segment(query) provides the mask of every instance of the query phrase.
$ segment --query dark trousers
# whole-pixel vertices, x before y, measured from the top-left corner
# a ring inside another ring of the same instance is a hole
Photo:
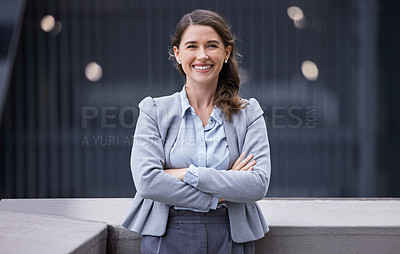
[[[143,236],[141,243],[141,254],[163,253],[174,254],[225,254],[254,254],[255,250],[254,241],[243,243],[234,243],[231,238],[229,220],[227,208],[219,208],[215,210],[211,210],[207,213],[202,213],[183,210],[178,210],[170,208],[166,233],[162,237],[152,236]]]

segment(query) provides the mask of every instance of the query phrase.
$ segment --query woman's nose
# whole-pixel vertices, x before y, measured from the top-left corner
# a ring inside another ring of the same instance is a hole
[[[204,48],[199,48],[198,54],[197,57],[198,60],[205,60],[209,59],[209,57],[206,52]]]

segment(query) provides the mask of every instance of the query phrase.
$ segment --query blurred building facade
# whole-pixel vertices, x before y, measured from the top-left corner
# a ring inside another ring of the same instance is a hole
[[[157,96],[170,94],[181,89],[185,82],[168,59],[168,51],[175,26],[183,14],[198,8],[214,10],[227,19],[238,39],[238,48],[243,57],[240,62],[242,87],[241,93],[244,98],[256,97],[264,110],[270,138],[272,163],[272,178],[268,197],[395,197],[400,195],[396,180],[400,175],[397,169],[399,160],[399,119],[397,111],[399,92],[396,61],[398,54],[399,37],[395,32],[394,7],[391,1],[304,0],[238,1],[199,1],[61,0],[31,0],[24,3],[20,33],[9,81],[5,85],[0,132],[0,198],[47,197],[131,197],[135,192],[129,165],[130,152],[138,111],[138,104],[146,95]]]

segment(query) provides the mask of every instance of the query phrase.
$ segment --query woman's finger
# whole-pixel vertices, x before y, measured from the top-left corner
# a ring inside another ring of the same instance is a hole
[[[256,161],[254,160],[250,162],[242,168],[241,167],[240,171],[250,171],[254,168],[253,167],[256,163]]]
[[[255,155],[251,154],[247,156],[244,160],[239,163],[237,168],[241,169],[242,168],[246,165],[247,165],[247,164],[254,156]]]
[[[239,157],[234,163],[232,167],[233,170],[235,170],[237,166],[241,161],[245,153],[246,152],[242,152],[242,153]]]

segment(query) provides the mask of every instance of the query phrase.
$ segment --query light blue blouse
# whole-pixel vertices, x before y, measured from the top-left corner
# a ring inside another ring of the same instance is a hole
[[[227,170],[229,166],[229,151],[223,124],[223,114],[222,110],[215,106],[211,114],[207,125],[203,127],[202,121],[197,115],[189,103],[186,92],[185,85],[180,93],[182,112],[182,119],[178,135],[176,141],[171,150],[170,157],[172,168],[189,168],[183,180],[194,187],[196,187],[198,182],[198,167],[203,167],[214,168],[218,170]],[[214,209],[218,207],[225,206],[225,204],[218,204],[219,198],[214,196],[209,207]],[[202,210],[184,207],[176,206],[173,208],[183,210],[190,210],[200,212],[207,212],[210,210]]]

